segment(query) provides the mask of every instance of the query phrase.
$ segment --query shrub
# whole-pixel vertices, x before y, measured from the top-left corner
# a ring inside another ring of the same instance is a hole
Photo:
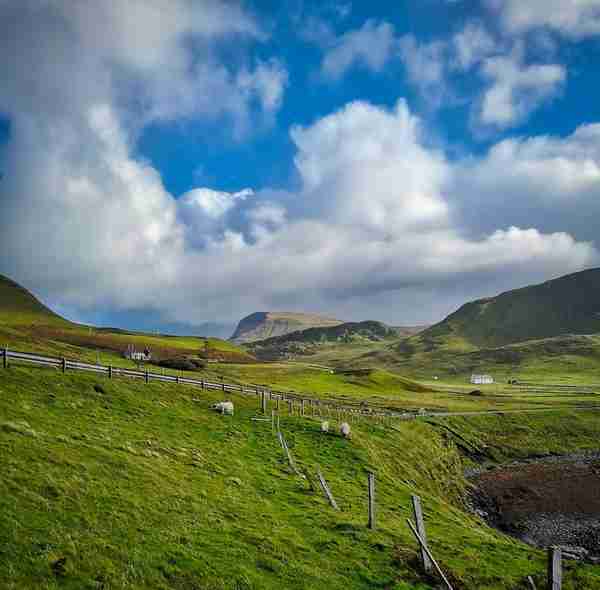
[[[155,362],[156,365],[167,368],[178,370],[182,370],[191,371],[200,370],[205,368],[205,363],[199,359],[189,358],[183,358],[171,358],[159,360]]]

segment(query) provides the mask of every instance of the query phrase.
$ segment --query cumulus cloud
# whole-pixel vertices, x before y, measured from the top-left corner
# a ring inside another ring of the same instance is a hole
[[[193,246],[201,246],[212,240],[222,237],[228,226],[227,219],[227,214],[231,211],[241,202],[254,195],[254,190],[246,189],[233,193],[205,188],[197,188],[189,191],[177,199],[177,214],[184,227],[188,241]]]
[[[276,214],[277,223],[249,237],[242,232],[233,232],[203,251],[191,253],[191,269],[214,268],[203,302],[210,301],[223,313],[234,292],[237,304],[246,309],[284,307],[338,310],[372,315],[387,300],[386,318],[405,318],[409,308],[422,321],[432,309],[440,310],[440,302],[431,297],[431,289],[448,293],[447,312],[459,293],[467,298],[536,278],[544,278],[586,266],[596,260],[597,252],[591,243],[579,242],[561,230],[547,233],[530,227],[520,228],[513,225],[469,236],[457,213],[456,176],[468,171],[458,169],[440,152],[428,147],[425,133],[418,118],[411,113],[403,100],[391,111],[357,101],[307,127],[296,127],[291,134],[298,151],[295,162],[303,186],[295,198],[303,207],[292,217]],[[191,271],[183,278],[197,294],[199,282]],[[422,298],[433,306],[427,311],[414,311],[415,301]],[[253,216],[265,219],[256,209]]]
[[[598,135],[596,128],[583,128],[567,141],[538,137],[538,144],[517,141],[513,147],[500,145],[481,161],[450,162],[444,152],[432,147],[423,124],[402,99],[391,109],[356,101],[306,126],[295,126],[291,132],[299,184],[295,192],[285,194],[270,190],[221,191],[201,185],[177,199],[167,192],[157,170],[136,155],[136,132],[150,117],[185,116],[215,117],[249,111],[248,102],[259,96],[260,109],[276,108],[281,96],[260,67],[278,70],[276,62],[258,62],[232,70],[222,65],[210,41],[232,35],[260,39],[260,28],[233,3],[174,3],[191,20],[203,6],[207,16],[200,31],[191,30],[186,17],[171,22],[153,32],[152,43],[114,48],[104,48],[104,36],[117,35],[98,13],[96,25],[105,31],[92,31],[87,41],[67,3],[0,4],[0,50],[10,58],[0,61],[0,75],[6,83],[0,96],[0,109],[11,118],[11,135],[2,161],[7,174],[0,185],[0,269],[49,299],[80,311],[92,308],[155,310],[168,320],[196,324],[208,320],[225,320],[259,309],[292,307],[404,321],[432,319],[430,310],[415,310],[415,301],[430,303],[437,314],[448,310],[458,298],[482,294],[480,290],[504,287],[579,269],[598,259],[593,243],[578,240],[559,229],[543,231],[532,218],[502,224],[497,218],[490,229],[474,232],[463,212],[461,176],[471,174],[484,189],[495,167],[512,158],[534,162],[564,157],[565,178],[586,171],[588,182],[579,191],[581,202],[595,197]],[[197,85],[199,68],[218,74],[224,67],[228,73],[220,82],[208,81],[197,88],[209,97],[206,108],[172,100],[187,83],[177,75],[183,71]],[[194,61],[190,70],[177,67],[164,96],[154,86],[173,55]],[[131,3],[134,23],[149,23],[157,3]],[[131,103],[131,86],[122,87],[122,67],[138,73],[126,77],[139,87],[142,104]],[[189,56],[180,35],[203,37],[201,52]],[[521,187],[535,181],[535,165],[520,170]]]
[[[600,124],[582,125],[567,137],[542,136],[530,138],[513,138],[504,140],[492,147],[484,158],[464,161],[455,170],[456,186],[451,190],[464,196],[458,203],[466,225],[476,231],[488,231],[498,224],[522,224],[534,219],[537,227],[545,231],[555,231],[560,228],[588,240],[596,240],[596,227],[590,220],[600,217]]]
[[[282,98],[269,73],[283,81],[283,67],[277,62],[257,62],[254,69],[225,67],[217,60],[216,45],[232,35],[237,41],[262,39],[264,35],[256,23],[234,3],[173,1],[165,11],[165,3],[156,0],[149,2],[134,1],[124,4],[83,2],[39,2],[0,3],[0,76],[3,81],[0,110],[11,122],[11,137],[2,154],[5,177],[0,185],[0,249],[8,255],[3,259],[3,270],[32,286],[40,285],[44,294],[85,306],[111,301],[114,305],[140,307],[157,304],[162,289],[178,277],[185,248],[186,227],[179,220],[176,202],[163,185],[158,171],[134,156],[136,131],[148,121],[167,116],[226,117],[236,123],[248,117],[252,109],[274,111]],[[191,40],[200,46],[196,52],[191,50]],[[258,106],[251,104],[258,96]]]
[[[489,82],[489,86],[484,92],[478,114],[478,119],[481,124],[501,129],[515,125],[524,120],[528,115],[542,104],[556,96],[561,89],[567,75],[564,67],[558,64],[524,64],[522,58],[522,52],[517,48],[508,55],[497,56],[486,59],[481,65],[481,75]]]
[[[376,72],[381,71],[392,54],[395,45],[394,30],[393,26],[386,22],[379,22],[369,19],[358,29],[349,31],[334,39],[331,46],[326,51],[321,64],[321,72],[326,78],[337,79],[343,76],[345,72],[355,65],[360,65]]]
[[[545,28],[559,33],[567,37],[578,39],[600,34],[600,0],[488,0],[488,4],[492,9],[500,14],[502,25],[509,33],[521,33],[540,28]]]

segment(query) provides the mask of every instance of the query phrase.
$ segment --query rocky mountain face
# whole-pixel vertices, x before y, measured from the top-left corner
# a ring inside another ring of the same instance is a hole
[[[247,316],[240,321],[230,340],[238,343],[247,343],[274,337],[280,336],[314,327],[336,326],[343,323],[339,320],[325,317],[314,314],[286,312],[257,312]]]

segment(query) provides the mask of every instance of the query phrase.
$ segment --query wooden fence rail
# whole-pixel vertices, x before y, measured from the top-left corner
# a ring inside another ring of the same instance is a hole
[[[262,410],[267,414],[267,400],[287,400],[292,414],[295,400],[300,403],[300,407],[304,408],[305,403],[321,405],[320,400],[296,393],[271,389],[259,389],[254,385],[233,384],[222,382],[217,382],[152,372],[83,362],[37,354],[10,350],[4,347],[0,352],[3,368],[7,368],[11,360],[26,363],[57,368],[64,372],[68,370],[76,370],[92,372],[104,375],[111,379],[117,376],[124,376],[143,380],[147,383],[154,381],[197,386],[206,389],[260,396]],[[343,405],[328,401],[327,407],[335,409],[340,416],[344,412],[352,412],[356,415],[365,418],[380,418],[384,416],[390,416],[402,419],[415,418],[416,415],[384,411],[364,405],[358,406]]]

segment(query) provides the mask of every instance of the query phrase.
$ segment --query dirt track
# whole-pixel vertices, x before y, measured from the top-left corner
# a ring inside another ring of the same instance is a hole
[[[543,547],[555,544],[585,548],[593,557],[600,557],[600,454],[589,454],[547,459],[505,466],[482,473],[472,478],[476,488],[472,498],[478,510],[493,525],[536,546]]]

